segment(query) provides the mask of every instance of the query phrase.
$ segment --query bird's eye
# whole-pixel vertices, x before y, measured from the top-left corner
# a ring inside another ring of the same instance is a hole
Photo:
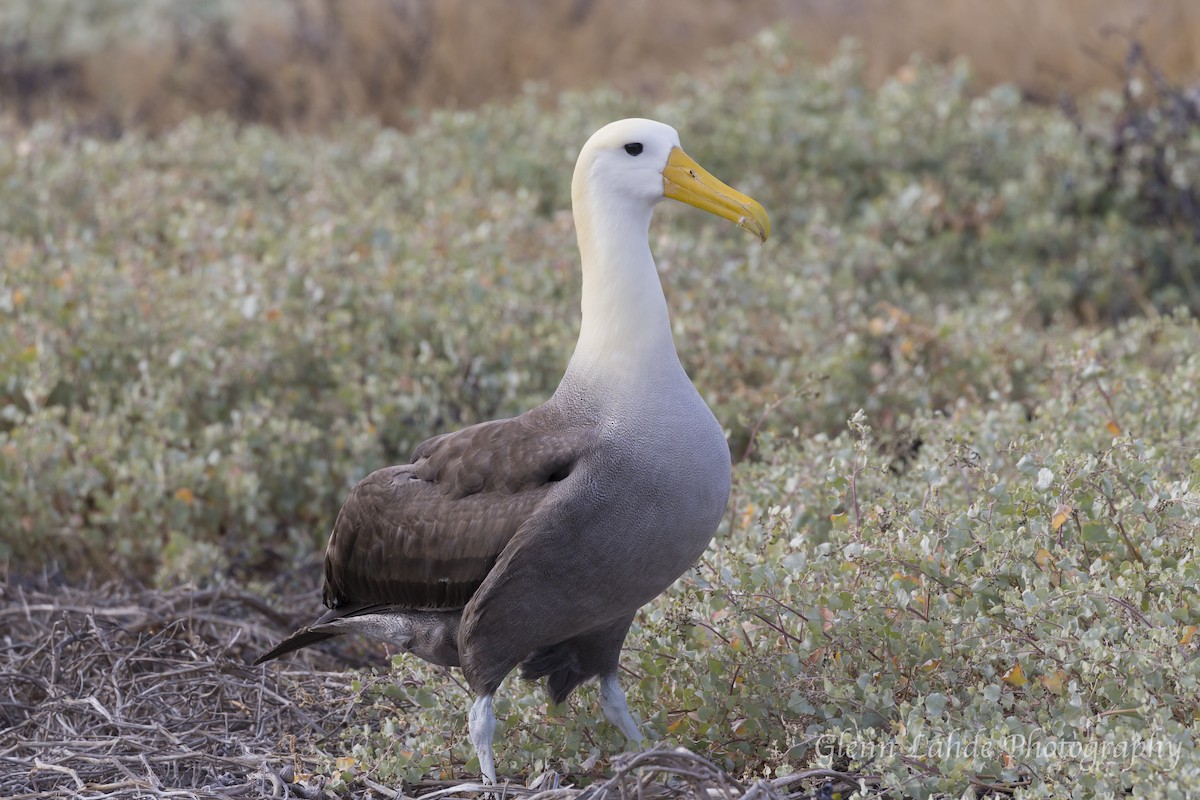
[[[631,156],[639,156],[643,151],[643,143],[629,143],[624,146],[624,150]]]

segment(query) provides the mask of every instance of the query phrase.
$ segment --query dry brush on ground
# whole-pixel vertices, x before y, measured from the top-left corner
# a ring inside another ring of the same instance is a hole
[[[353,795],[365,798],[423,797],[429,800],[483,796],[483,787],[470,781],[436,780],[385,786],[343,760],[333,782],[321,771],[336,759],[323,754],[324,745],[342,728],[399,709],[355,687],[348,671],[328,671],[334,660],[318,652],[282,670],[249,666],[247,661],[270,645],[283,618],[258,597],[232,587],[149,591],[110,584],[91,588],[7,587],[0,600],[0,795],[35,800],[63,798],[295,797],[307,800]],[[702,757],[670,746],[616,758],[611,774],[586,791],[550,772],[532,777],[528,785],[505,785],[504,796],[532,800],[612,799],[629,797],[794,800],[827,795],[806,791],[805,786],[853,786],[872,777],[819,769],[746,787]]]

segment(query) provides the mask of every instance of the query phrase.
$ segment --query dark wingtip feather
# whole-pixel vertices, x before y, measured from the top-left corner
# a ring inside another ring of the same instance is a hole
[[[256,666],[279,657],[293,651],[309,646],[333,637],[339,635],[337,632],[315,631],[310,628],[304,628],[289,637],[272,649],[260,656],[252,663]]]

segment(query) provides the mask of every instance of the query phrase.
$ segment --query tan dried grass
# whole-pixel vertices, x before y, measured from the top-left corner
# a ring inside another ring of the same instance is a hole
[[[871,81],[879,82],[919,52],[931,59],[969,57],[981,86],[1012,81],[1040,99],[1115,85],[1132,36],[1142,42],[1157,67],[1173,80],[1192,81],[1200,77],[1200,5],[1184,0],[866,0],[683,0],[443,0],[437,3],[402,0],[249,0],[232,6],[228,18],[199,28],[181,14],[139,36],[123,37],[81,55],[64,52],[58,60],[30,61],[17,47],[0,53],[0,100],[11,99],[27,119],[68,109],[80,119],[115,130],[132,125],[158,130],[194,113],[221,111],[243,119],[312,130],[352,116],[371,115],[401,127],[424,108],[469,106],[514,94],[531,79],[556,90],[608,84],[651,97],[661,92],[671,74],[703,68],[705,52],[737,41],[768,25],[786,23],[819,61],[830,56],[843,36],[862,40]]]

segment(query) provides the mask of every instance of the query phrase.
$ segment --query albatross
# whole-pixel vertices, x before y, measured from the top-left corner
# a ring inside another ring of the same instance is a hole
[[[324,561],[324,614],[257,659],[257,664],[340,634],[356,633],[394,645],[430,663],[461,668],[474,698],[468,716],[468,732],[485,781],[495,785],[493,697],[505,677],[517,667],[527,679],[545,678],[551,700],[560,704],[584,681],[599,679],[601,712],[634,745],[642,740],[617,677],[620,652],[636,611],[668,588],[707,548],[727,505],[731,476],[730,454],[722,428],[680,364],[672,335],[667,306],[647,237],[653,208],[667,197],[727,218],[765,242],[770,224],[763,206],[713,177],[683,151],[673,127],[642,118],[608,123],[588,139],[578,157],[572,181],[572,206],[582,264],[582,318],[579,339],[559,386],[547,402],[514,418],[486,422],[430,438],[416,448],[410,463],[376,470],[352,488],[336,519]]]

